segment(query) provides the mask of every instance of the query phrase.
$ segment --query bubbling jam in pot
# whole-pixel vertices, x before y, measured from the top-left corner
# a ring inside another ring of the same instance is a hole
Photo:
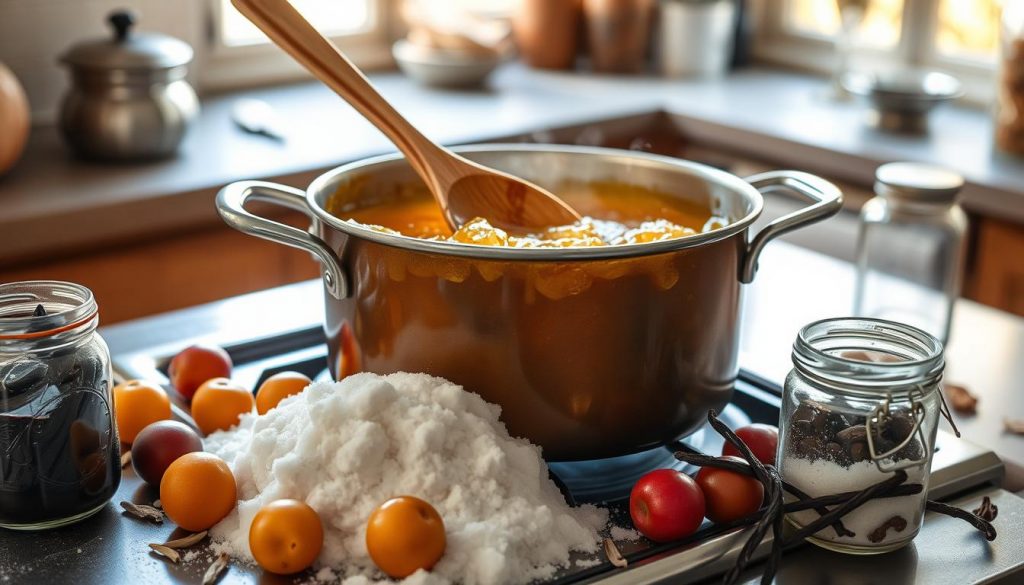
[[[727,225],[727,220],[716,216],[706,207],[646,188],[610,182],[579,183],[571,182],[562,185],[556,192],[585,217],[576,224],[551,227],[539,232],[526,234],[511,234],[493,225],[485,218],[474,218],[452,234],[433,199],[405,198],[387,204],[346,211],[338,214],[342,218],[378,231],[420,238],[488,246],[523,248],[556,248],[638,244],[685,237],[700,232],[707,232]]]

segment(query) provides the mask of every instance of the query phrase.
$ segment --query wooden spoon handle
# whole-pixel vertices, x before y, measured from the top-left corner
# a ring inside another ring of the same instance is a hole
[[[320,33],[286,0],[232,0],[232,4],[279,46],[344,99],[372,123],[393,142],[425,180],[434,176],[426,162],[425,151],[442,147],[434,145],[392,107],[334,44]]]

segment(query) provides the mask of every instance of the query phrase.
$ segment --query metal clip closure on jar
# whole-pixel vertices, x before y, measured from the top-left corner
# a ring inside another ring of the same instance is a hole
[[[909,411],[913,425],[910,431],[900,443],[886,451],[879,453],[877,443],[874,437],[881,436],[881,429],[893,420],[891,410],[892,396],[887,396],[867,417],[865,426],[868,455],[880,471],[891,472],[922,466],[929,462],[929,457],[924,454],[918,459],[905,459],[897,463],[886,463],[904,449],[916,438],[923,445],[928,443],[923,431],[922,424],[925,418],[925,409],[921,400],[924,396],[924,392],[916,389],[909,392],[911,407]],[[916,391],[919,398],[913,398]]]
[[[843,517],[844,531],[829,527],[808,538],[811,542],[834,550],[864,554],[886,552],[902,547],[914,538],[922,522],[939,415],[942,404],[939,386],[944,366],[942,343],[926,332],[904,324],[874,319],[843,318],[814,322],[801,330],[793,347],[794,368],[786,379],[780,423],[779,466],[783,479],[812,497],[863,490],[901,471],[907,474],[906,483],[922,485],[920,494],[870,500]],[[786,515],[789,521],[801,527],[818,518],[813,510]]]

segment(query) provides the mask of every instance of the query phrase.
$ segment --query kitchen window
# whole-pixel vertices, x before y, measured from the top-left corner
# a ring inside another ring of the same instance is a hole
[[[230,0],[210,0],[210,49],[203,72],[203,88],[219,89],[289,80],[308,76],[304,69],[282,51],[270,43],[269,39],[234,8]],[[395,12],[393,0],[290,0],[291,4],[322,32],[333,40],[353,62],[366,70],[390,64],[390,32]]]
[[[1001,8],[1004,0],[764,0],[760,32],[756,45],[756,54],[764,60],[830,73],[835,65],[835,42],[841,26],[840,5],[864,10],[853,37],[851,68],[878,69],[905,66],[944,70],[964,81],[969,100],[989,101],[994,93],[994,74],[998,44]]]

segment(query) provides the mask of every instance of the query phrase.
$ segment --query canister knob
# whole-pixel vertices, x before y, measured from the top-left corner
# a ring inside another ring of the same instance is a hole
[[[128,10],[118,10],[113,12],[108,16],[107,20],[114,30],[115,34],[115,38],[117,42],[124,42],[128,37],[132,26],[136,23],[137,19],[134,13]]]

